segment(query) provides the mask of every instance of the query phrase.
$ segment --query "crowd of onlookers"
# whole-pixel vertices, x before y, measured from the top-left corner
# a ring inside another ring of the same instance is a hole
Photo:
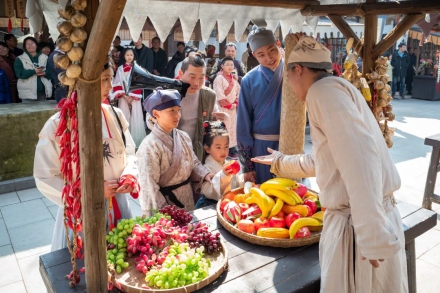
[[[53,41],[43,42],[32,37],[25,37],[21,49],[17,47],[17,38],[12,34],[5,34],[4,42],[0,42],[0,104],[53,100],[60,101],[67,93],[67,88],[60,83],[57,76],[62,70],[56,67],[53,58],[57,53],[63,53],[57,50]],[[132,48],[134,61],[154,75],[172,78],[179,78],[179,73],[183,60],[187,57],[197,53],[202,55],[207,65],[206,85],[212,87],[217,74],[222,70],[221,60],[214,57],[216,49],[215,45],[207,45],[203,52],[194,46],[187,45],[183,42],[177,42],[176,51],[170,59],[165,50],[161,48],[161,41],[159,37],[154,37],[151,41],[152,47],[147,47],[144,43],[141,35],[137,40],[133,40],[129,46],[122,46],[120,37],[116,36],[110,53],[115,65],[115,75],[119,66],[124,65],[123,53],[128,48]],[[234,43],[228,43],[225,48],[224,57],[231,57],[234,68],[233,72],[239,82],[246,73],[259,64],[248,46],[240,61],[236,59],[237,47]]]

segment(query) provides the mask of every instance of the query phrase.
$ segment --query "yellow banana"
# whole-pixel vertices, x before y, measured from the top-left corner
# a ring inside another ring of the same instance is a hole
[[[297,204],[303,204],[303,200],[301,198],[296,192],[292,190],[293,191],[287,191],[287,194],[291,195],[295,200]]]
[[[270,213],[269,217],[270,219],[273,215],[274,216],[280,212],[284,204],[283,200],[282,200],[279,198],[277,198],[276,202]]]
[[[300,228],[307,226],[311,226],[315,227],[322,226],[322,222],[317,219],[309,217],[305,217],[307,218],[301,218],[294,221],[291,225],[289,229],[290,239],[293,239]]]
[[[299,187],[296,181],[290,179],[284,178],[273,178],[268,181],[271,181],[279,182],[285,184],[286,184],[290,187],[294,189],[297,189]]]
[[[316,194],[309,191],[308,190],[304,196],[305,197],[316,197],[314,198],[318,199],[318,195],[316,195]]]
[[[261,203],[261,207],[259,204],[259,206],[262,211],[262,216],[266,218],[269,216],[270,212],[275,204],[274,200],[268,196],[261,190],[257,188],[251,188],[250,190],[252,194],[252,196],[257,198],[257,200]]]
[[[292,197],[292,195],[287,193],[288,191],[281,190],[275,189],[268,189],[264,192],[268,195],[271,195],[276,197],[280,199],[286,203],[290,205],[296,205],[297,203],[294,197]]]
[[[253,196],[246,198],[245,201],[246,204],[257,204],[260,208],[261,210],[261,205],[260,207],[261,203],[260,200]]]
[[[270,181],[264,182],[266,183],[261,184],[260,189],[264,192],[266,192],[266,190],[271,189],[283,190],[283,191],[287,190],[291,190],[291,189],[290,185],[284,183],[268,180]]]

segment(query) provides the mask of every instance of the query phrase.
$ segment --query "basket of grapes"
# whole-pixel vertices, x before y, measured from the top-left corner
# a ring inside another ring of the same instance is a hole
[[[276,247],[295,247],[309,245],[319,241],[323,224],[324,209],[320,204],[318,194],[305,186],[292,180],[281,178],[272,178],[258,187],[246,184],[244,188],[238,188],[224,195],[217,205],[217,217],[222,226],[234,235],[253,244]]]
[[[158,211],[151,217],[139,217],[121,220],[115,228],[109,232],[106,238],[107,242],[107,259],[110,290],[115,287],[125,293],[152,292],[165,292],[169,293],[190,292],[200,289],[217,279],[227,266],[228,253],[220,238],[220,234],[215,232],[211,233],[208,226],[204,222],[191,223],[192,215],[175,206],[167,206]]]

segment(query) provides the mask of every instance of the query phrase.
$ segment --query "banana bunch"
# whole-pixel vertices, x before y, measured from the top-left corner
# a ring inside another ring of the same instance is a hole
[[[300,186],[294,181],[289,179],[281,178],[274,178],[267,181],[260,186],[261,190],[266,194],[277,198],[290,205],[302,204],[303,202],[301,198],[293,189],[296,189]]]
[[[251,196],[245,200],[245,203],[250,204],[257,204],[260,209],[261,209],[263,217],[268,218],[271,213],[271,212],[275,205],[275,201],[270,197],[265,194],[261,189],[255,188],[250,188]]]
[[[316,227],[322,227],[323,223],[320,219],[311,217],[306,217],[304,218],[300,218],[294,221],[291,225],[289,229],[290,239],[294,238],[299,229],[306,226],[315,228]]]

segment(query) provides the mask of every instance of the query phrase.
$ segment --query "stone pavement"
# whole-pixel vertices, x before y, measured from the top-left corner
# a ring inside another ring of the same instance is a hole
[[[47,292],[39,273],[39,255],[49,252],[57,208],[53,203],[45,198],[38,190],[34,188],[0,195],[0,293],[34,293]],[[407,99],[393,101],[396,120],[390,125],[395,129],[394,145],[390,152],[402,178],[402,188],[395,194],[398,199],[420,206],[422,199],[430,156],[432,150],[423,144],[424,138],[440,132],[440,102]],[[416,239],[417,267],[417,282],[418,292],[427,293],[439,293],[440,283],[440,214],[437,226]],[[134,215],[140,215],[141,211],[138,201],[130,200],[131,207]],[[308,136],[305,148],[307,153],[311,151],[312,146]],[[433,209],[440,213],[440,205],[433,204]],[[438,179],[436,192],[440,194],[440,179]],[[316,182],[312,179],[312,187],[317,189]]]

